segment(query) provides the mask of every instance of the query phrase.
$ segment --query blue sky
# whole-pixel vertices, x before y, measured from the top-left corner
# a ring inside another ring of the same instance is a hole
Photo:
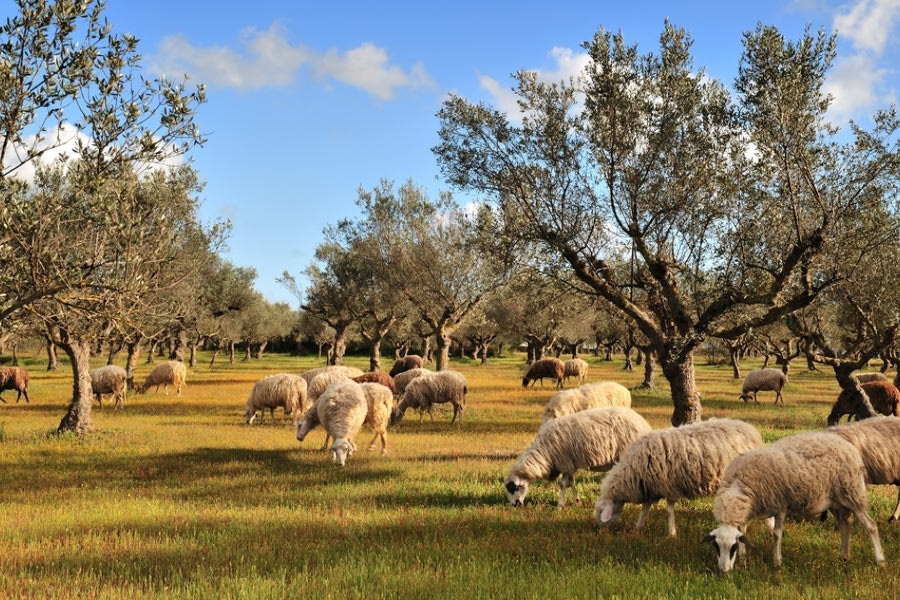
[[[256,287],[271,301],[297,302],[275,279],[285,270],[298,275],[310,262],[325,226],[355,215],[358,188],[373,189],[384,177],[399,185],[410,178],[435,197],[449,186],[441,182],[431,147],[437,143],[437,111],[449,91],[499,107],[509,106],[510,73],[522,68],[536,70],[549,78],[559,78],[582,64],[581,42],[591,39],[599,27],[621,32],[644,52],[655,51],[665,18],[692,33],[696,65],[730,86],[736,74],[742,34],[761,23],[774,25],[795,40],[807,25],[839,33],[839,55],[828,86],[835,97],[834,118],[864,120],[873,110],[896,101],[900,0],[857,0],[849,2],[798,0],[744,2],[557,0],[553,2],[472,2],[468,0],[420,2],[319,2],[207,0],[110,0],[106,15],[117,32],[137,35],[147,72],[180,78],[184,73],[208,86],[208,102],[200,108],[197,120],[209,143],[193,153],[194,164],[205,179],[202,218],[229,218],[234,226],[226,257],[236,265],[257,269]]]

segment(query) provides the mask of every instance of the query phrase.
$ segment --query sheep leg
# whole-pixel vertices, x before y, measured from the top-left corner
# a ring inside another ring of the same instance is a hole
[[[831,511],[834,515],[836,519],[841,538],[840,557],[845,560],[848,560],[850,555],[850,533],[849,510],[841,506],[836,505],[831,507]]]
[[[572,487],[576,502],[578,502],[577,490],[574,487],[574,476],[570,474],[564,474],[560,479],[559,485],[560,489],[560,493],[558,503],[559,508],[563,507],[565,504],[566,491],[568,487]]]
[[[667,521],[669,536],[674,538],[677,534],[675,523],[675,500],[666,498]]]
[[[640,530],[643,526],[649,513],[650,509],[652,505],[652,502],[644,502],[642,506],[641,512],[635,526],[636,531]]]
[[[882,566],[885,560],[878,531],[877,523],[869,516],[865,510],[858,510],[853,513],[859,522],[865,527],[869,534],[872,541],[875,557],[875,561],[878,566]],[[848,541],[849,539],[849,529],[850,525],[848,521],[847,530],[848,528]],[[849,547],[848,554],[849,556]]]
[[[772,533],[774,539],[773,566],[780,567],[782,559],[782,553],[781,546],[783,535],[783,531],[786,514],[782,512],[775,515],[774,520],[774,525]]]
[[[893,522],[900,519],[900,485],[898,485],[898,496],[897,503],[893,512],[890,518],[889,517],[889,522]]]
[[[331,438],[330,434],[326,433],[326,437],[323,445],[320,450],[327,450],[329,446],[329,442]]]

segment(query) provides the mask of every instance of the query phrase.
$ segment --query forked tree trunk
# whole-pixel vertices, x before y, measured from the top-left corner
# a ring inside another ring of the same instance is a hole
[[[48,358],[47,371],[59,371],[59,365],[57,353],[57,348],[55,344],[51,341],[47,339],[47,354]]]
[[[58,432],[88,433],[95,430],[91,419],[91,409],[93,397],[90,374],[90,365],[91,345],[90,341],[70,341],[59,345],[70,359],[73,372],[73,397],[69,407],[58,428]]]
[[[447,369],[449,365],[449,353],[452,342],[451,335],[452,332],[448,330],[443,330],[435,333],[434,337],[436,342],[435,357],[435,371],[441,371]]]

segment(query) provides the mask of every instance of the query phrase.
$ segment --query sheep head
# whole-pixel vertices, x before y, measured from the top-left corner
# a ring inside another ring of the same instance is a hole
[[[529,481],[516,476],[510,476],[505,483],[505,488],[509,502],[514,506],[520,506],[523,504],[529,488]]]
[[[594,515],[595,521],[599,526],[609,526],[616,522],[624,507],[624,501],[614,501],[610,499],[601,497],[596,503]]]
[[[355,450],[355,446],[350,440],[343,438],[337,438],[331,447],[332,457],[332,462],[341,466],[344,466],[347,458]]]
[[[740,544],[750,545],[748,540],[737,527],[730,525],[722,525],[714,530],[702,541],[712,543],[716,550],[718,561],[718,566],[721,571],[726,572],[730,571],[733,567],[737,556],[740,550]]]

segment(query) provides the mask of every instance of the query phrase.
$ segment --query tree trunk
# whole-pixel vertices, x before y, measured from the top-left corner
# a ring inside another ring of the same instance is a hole
[[[381,338],[373,338],[370,343],[369,350],[370,365],[369,370],[373,372],[380,371],[381,353]]]
[[[12,360],[11,365],[13,366],[17,366],[19,365],[17,349],[18,345],[17,343],[13,343],[12,346]]]
[[[676,359],[669,359],[664,362],[660,360],[662,370],[670,385],[674,410],[671,420],[673,426],[677,426],[699,422],[701,418],[701,410],[700,393],[696,386],[693,353],[684,353]]]
[[[188,343],[189,353],[189,365],[191,369],[197,368],[197,348],[201,340],[196,340]]]
[[[248,341],[247,347],[246,345],[244,356],[242,360],[242,362],[249,362],[251,359],[251,346],[249,342]]]
[[[623,370],[627,372],[633,372],[634,366],[631,355],[632,351],[632,347],[628,346],[624,347],[625,362]]]
[[[644,373],[644,378],[639,387],[642,389],[655,389],[655,363],[652,351],[648,349],[644,349],[639,354],[639,356],[643,355]]]
[[[58,432],[88,433],[95,430],[91,419],[91,408],[93,400],[90,372],[90,365],[91,345],[90,341],[70,341],[60,345],[70,359],[73,373],[73,397],[67,412],[58,426]]]
[[[126,363],[125,367],[127,379],[127,387],[130,391],[135,389],[134,378],[134,374],[140,350],[140,341],[136,342],[131,342],[126,344]]]
[[[350,324],[334,326],[335,331],[332,352],[329,358],[328,365],[343,365],[343,357],[346,351],[346,334]]]
[[[857,419],[861,419],[878,416],[878,413],[874,409],[868,396],[862,388],[858,379],[853,375],[853,371],[861,367],[860,363],[845,362],[835,359],[826,363],[831,365],[835,373],[836,378],[843,392],[847,392],[855,407],[857,407],[855,415]]]
[[[269,341],[265,340],[260,343],[254,356],[255,359],[260,360],[263,358],[265,349]]]
[[[441,371],[447,369],[449,365],[449,354],[452,341],[449,333],[445,331],[439,331],[434,334],[436,345],[436,356],[435,371]]]
[[[234,341],[228,341],[229,357],[229,364],[234,364],[236,359],[236,349]]]
[[[150,341],[146,363],[150,364],[154,362],[155,357],[159,343],[156,339]]]
[[[221,349],[221,342],[216,348],[212,357],[209,365],[211,369],[213,367]]]
[[[57,348],[55,344],[52,340],[47,339],[47,354],[48,358],[47,371],[59,371],[59,365],[57,353]]]
[[[741,379],[741,375],[739,361],[739,350],[736,348],[730,348],[730,358],[733,369],[733,379]]]

